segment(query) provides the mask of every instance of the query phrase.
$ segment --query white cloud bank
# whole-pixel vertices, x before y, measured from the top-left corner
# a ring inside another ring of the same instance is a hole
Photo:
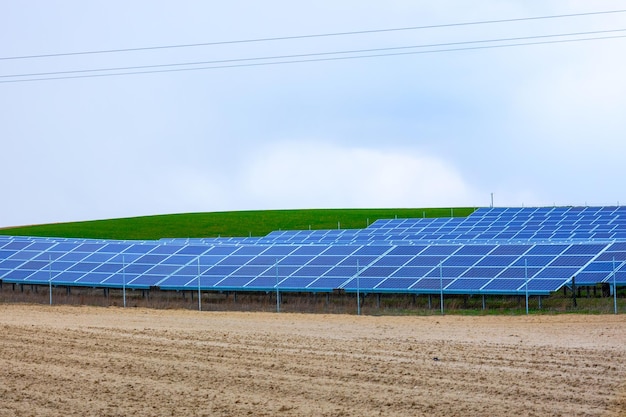
[[[248,199],[265,208],[294,208],[308,207],[312,208],[367,207],[415,207],[472,205],[472,191],[455,168],[438,158],[408,150],[388,150],[353,147],[342,147],[327,143],[310,142],[278,143],[264,147],[256,153],[241,175],[242,188],[246,193],[241,199]]]

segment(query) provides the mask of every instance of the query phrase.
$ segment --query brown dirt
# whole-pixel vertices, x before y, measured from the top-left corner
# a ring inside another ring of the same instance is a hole
[[[438,416],[509,415],[528,416],[564,415],[573,416],[626,416],[626,315],[445,316],[395,317],[218,312],[2,304],[0,310],[0,416],[57,416],[78,415],[109,416],[276,416]]]

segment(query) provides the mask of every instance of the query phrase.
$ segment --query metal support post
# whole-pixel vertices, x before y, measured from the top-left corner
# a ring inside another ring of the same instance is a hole
[[[528,316],[529,312],[529,308],[528,303],[529,305],[528,292],[528,280],[527,263],[527,259],[525,259],[525,299],[526,313]]]
[[[51,262],[51,255],[49,255],[49,304],[52,305],[52,281]]]
[[[198,293],[198,310],[201,311],[202,311],[201,299],[201,289],[200,270],[200,258],[198,255],[197,262],[197,266],[198,278],[197,276],[198,284],[198,289],[197,287]]]
[[[614,307],[614,314],[617,314],[617,296],[616,277],[615,258],[613,258],[613,287]]]
[[[444,305],[443,286],[443,279],[442,266],[442,262],[440,262],[440,300],[441,314],[444,315]]]
[[[124,255],[122,260],[123,262],[122,275],[123,273],[123,306],[125,309],[126,305],[126,287],[125,268],[125,260]]]
[[[275,265],[276,285],[276,310],[278,314],[280,311],[280,302],[279,283],[278,272],[278,268],[277,257],[275,260]]]
[[[359,261],[357,258],[357,265],[356,263],[357,273],[357,277],[356,275],[357,283],[357,315],[360,315],[361,313],[360,291],[359,271]]]

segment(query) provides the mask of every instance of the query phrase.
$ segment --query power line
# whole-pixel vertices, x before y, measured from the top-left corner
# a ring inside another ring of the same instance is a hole
[[[300,35],[277,37],[260,38],[188,44],[182,44],[146,47],[115,49],[72,52],[4,57],[0,57],[0,60],[12,60],[44,58],[83,55],[117,53],[182,48],[246,43],[265,42],[325,37],[348,36],[366,34],[418,30],[452,27],[516,22],[537,20],[566,18],[575,17],[597,15],[622,13],[626,12],[626,9],[618,10],[592,12],[531,17],[493,20],[466,22],[432,25],[407,27],[380,29],[355,31]]]
[[[220,64],[266,60],[279,60],[344,54],[358,54],[387,51],[400,50],[423,48],[437,48],[453,46],[486,43],[507,42],[536,39],[572,36],[586,36],[607,33],[624,32],[626,29],[614,29],[610,30],[583,32],[577,32],[560,34],[540,35],[521,37],[503,38],[431,44],[367,49],[339,51],[286,55],[233,59],[162,64],[105,68],[62,71],[18,74],[0,75],[0,78],[33,77],[38,77],[58,75],[80,74],[102,72],[123,71],[160,68]]]
[[[369,58],[410,55],[464,51],[471,50],[478,50],[513,47],[576,42],[626,38],[626,35],[619,35],[615,36],[609,36],[585,38],[518,43],[510,44],[479,46],[421,51],[401,52],[381,54],[374,54],[343,57],[334,57],[280,61],[239,64],[210,66],[206,67],[181,68],[156,70],[113,73],[82,75],[74,75],[58,77],[37,78],[0,81],[0,84],[39,81],[44,81],[74,79],[104,77],[148,74],[161,73],[205,70],[276,65],[317,62],[347,60]]]

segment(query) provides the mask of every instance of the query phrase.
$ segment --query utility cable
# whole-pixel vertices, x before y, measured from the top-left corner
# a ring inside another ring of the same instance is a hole
[[[161,73],[204,70],[234,68],[276,65],[317,62],[347,60],[369,58],[410,55],[435,53],[454,52],[472,50],[478,50],[549,44],[567,43],[624,38],[626,38],[626,35],[618,35],[616,36],[610,36],[586,38],[542,41],[508,44],[479,46],[431,50],[423,51],[400,52],[381,54],[375,54],[337,57],[333,57],[295,60],[251,63],[243,63],[228,65],[220,65],[204,67],[182,68],[166,69],[143,71],[81,75],[72,75],[57,77],[35,78],[11,80],[1,80],[0,84],[26,82],[89,78],[132,75]]]
[[[609,30],[586,32],[578,32],[562,34],[539,35],[533,36],[506,38],[443,43],[393,47],[354,50],[312,53],[289,55],[283,55],[260,57],[205,61],[149,65],[76,70],[33,73],[0,75],[0,78],[35,77],[101,72],[123,71],[172,67],[208,65],[266,60],[279,60],[344,54],[358,54],[398,50],[422,48],[438,48],[452,46],[485,43],[506,42],[535,39],[574,36],[585,36],[606,33],[624,32],[626,29]]]
[[[519,18],[478,21],[407,27],[368,30],[301,35],[263,38],[198,43],[130,48],[101,50],[71,52],[3,57],[0,57],[0,60],[15,60],[58,57],[82,55],[101,54],[117,53],[182,48],[235,44],[291,40],[313,38],[347,36],[366,34],[431,29],[466,26],[505,23],[550,19],[555,19],[586,16],[625,13],[626,9],[617,10],[542,16]]]

